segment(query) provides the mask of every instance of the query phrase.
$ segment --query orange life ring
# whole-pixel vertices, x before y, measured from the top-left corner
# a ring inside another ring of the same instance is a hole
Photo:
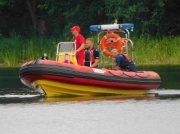
[[[112,56],[111,53],[107,48],[116,48],[121,54],[122,48],[125,44],[125,41],[122,39],[121,38],[118,34],[114,33],[107,33],[102,39],[100,44],[100,48],[103,52],[103,54],[105,54],[107,56]],[[112,39],[111,38],[116,40],[114,41],[112,40],[108,42],[108,39]]]

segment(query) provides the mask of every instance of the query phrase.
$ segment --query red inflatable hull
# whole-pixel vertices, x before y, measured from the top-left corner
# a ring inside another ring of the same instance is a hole
[[[38,80],[42,80],[51,81],[58,83],[63,83],[71,85],[86,86],[98,87],[103,88],[109,88],[117,90],[148,90],[157,89],[160,85],[161,81],[160,77],[156,72],[150,71],[129,72],[120,70],[118,71],[113,70],[105,69],[92,68],[84,66],[79,66],[65,63],[61,63],[56,61],[48,60],[34,60],[36,61],[31,61],[24,64],[20,69],[20,73],[19,73],[21,81],[26,85],[30,87],[32,87],[32,83]]]

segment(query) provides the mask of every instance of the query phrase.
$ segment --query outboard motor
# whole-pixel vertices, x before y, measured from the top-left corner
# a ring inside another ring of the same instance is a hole
[[[48,60],[49,58],[47,54],[48,53],[44,53],[41,58],[43,60]]]

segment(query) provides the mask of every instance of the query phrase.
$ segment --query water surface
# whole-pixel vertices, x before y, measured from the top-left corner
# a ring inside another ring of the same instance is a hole
[[[180,122],[180,99],[168,99],[164,100],[158,99],[139,100],[133,99],[127,100],[107,100],[81,101],[59,102],[55,102],[47,103],[49,102],[27,103],[13,103],[0,105],[0,114],[1,134],[15,133],[16,134],[29,134],[36,133],[41,134],[46,133],[57,134],[61,133],[62,134],[121,134],[119,133],[126,134],[180,134],[180,128],[179,126]]]

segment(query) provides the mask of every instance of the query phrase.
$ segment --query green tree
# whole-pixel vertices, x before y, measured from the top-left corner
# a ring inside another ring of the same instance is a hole
[[[46,31],[45,20],[43,20],[42,15],[43,13],[37,8],[40,2],[44,0],[1,0],[0,2],[0,6],[1,10],[0,11],[0,15],[2,18],[1,20],[4,22],[0,22],[5,26],[0,29],[6,29],[6,31],[10,32],[13,30],[17,31],[21,29],[26,30],[28,27],[30,30],[31,24],[33,24],[33,28],[35,32],[36,32],[40,35],[43,35],[45,32]],[[30,20],[32,21],[29,21]],[[10,30],[7,30],[8,29]]]
[[[74,2],[74,0],[61,0],[63,1],[55,0],[46,0],[46,2],[40,5],[39,4],[40,9],[47,11],[50,23],[53,27],[53,29],[55,28],[59,30],[61,30],[57,32],[62,32],[65,37],[69,35],[70,34],[69,29],[71,27],[74,25],[80,25],[84,34],[88,34],[89,33],[89,29],[87,29],[90,25],[104,23],[107,18],[106,14],[105,16],[104,6],[105,6],[104,2],[95,0],[79,0],[78,2]]]
[[[164,18],[162,20],[161,25],[162,23],[161,31],[167,31],[169,35],[180,35],[180,11],[179,13],[180,5],[180,1],[178,0],[167,0],[167,1],[164,7]]]
[[[164,6],[166,2],[166,0],[128,0],[130,1],[124,0],[119,1],[117,0],[106,0],[106,3],[107,15],[112,18],[117,19],[121,22],[119,23],[125,23],[130,22],[135,24],[136,30],[140,32],[147,33],[155,34],[158,32],[159,28],[161,25],[161,21],[164,16]]]
[[[148,33],[152,35],[164,34],[178,32],[180,24],[179,0],[115,0],[79,0],[77,3],[73,0],[15,0],[0,0],[0,33],[7,35],[13,31],[29,36],[35,34],[43,35],[45,34],[53,36],[59,36],[65,38],[70,36],[69,28],[74,25],[80,25],[82,29],[83,34],[88,36],[89,32],[89,26],[92,25],[103,24],[107,24],[114,23],[116,18],[120,23],[135,23],[135,33],[140,34]]]

